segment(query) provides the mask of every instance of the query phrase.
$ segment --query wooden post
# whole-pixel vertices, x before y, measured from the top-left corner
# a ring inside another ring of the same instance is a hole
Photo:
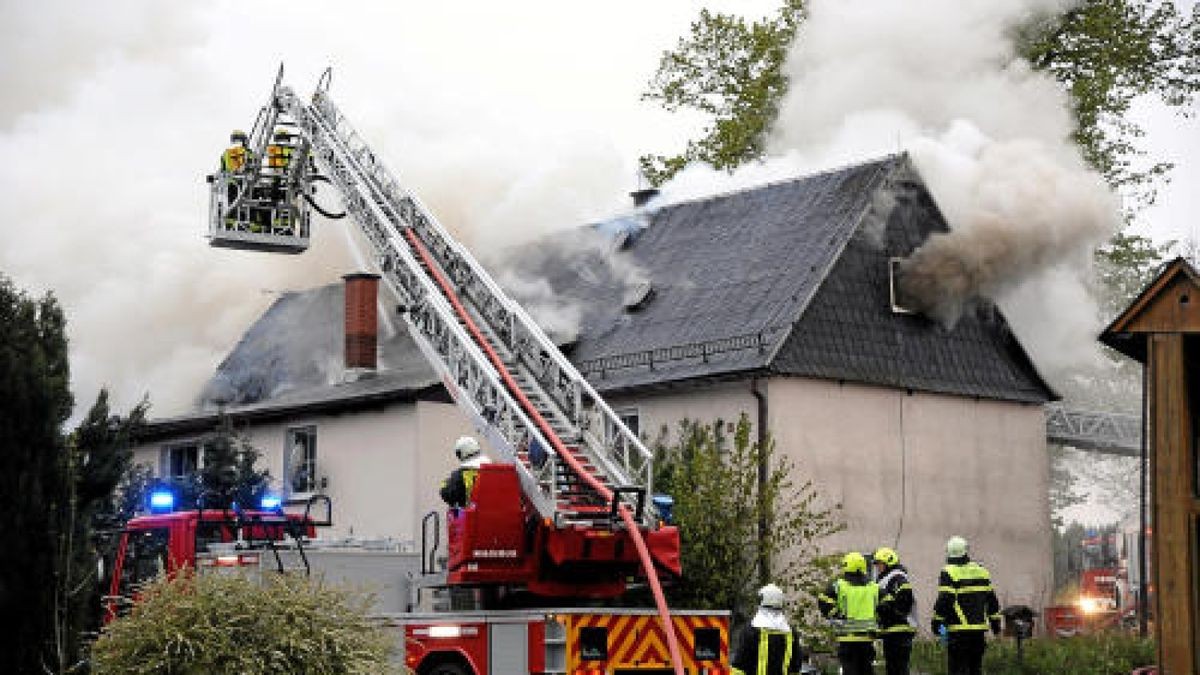
[[[1188,357],[1200,358],[1200,354],[1188,354],[1181,333],[1151,334],[1148,358],[1151,386],[1149,393],[1153,443],[1151,457],[1153,512],[1152,526],[1155,623],[1161,672],[1165,675],[1186,675],[1196,673],[1195,649],[1197,641],[1196,581],[1194,577],[1196,548],[1195,477],[1193,442],[1194,436],[1187,377]]]

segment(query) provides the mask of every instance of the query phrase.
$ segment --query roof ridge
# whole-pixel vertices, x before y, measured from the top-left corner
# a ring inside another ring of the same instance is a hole
[[[771,180],[761,183],[733,188],[705,195],[668,203],[658,207],[649,206],[635,209],[634,213],[650,213],[696,203],[711,201],[750,192],[821,177],[836,173],[864,167],[873,164],[881,164],[889,161],[902,159],[908,156],[907,151],[900,151],[880,156],[873,159],[866,159],[841,165],[834,166],[809,173]]]

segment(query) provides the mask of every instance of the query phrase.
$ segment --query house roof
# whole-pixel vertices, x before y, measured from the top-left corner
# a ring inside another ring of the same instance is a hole
[[[895,156],[740,191],[641,212],[634,216],[566,232],[509,253],[506,265],[550,288],[554,312],[578,318],[578,330],[567,354],[599,391],[612,393],[759,374],[807,376],[994,399],[1038,403],[1055,398],[995,306],[980,300],[950,328],[921,316],[892,312],[888,260],[907,256],[933,233],[948,231],[947,225],[906,155]],[[341,370],[343,289],[337,284],[305,292],[284,294],[246,333],[203,391],[201,413],[154,424],[181,424],[184,419],[209,418],[217,405],[256,415],[344,402],[411,396],[437,386],[436,376],[403,330],[381,341],[383,372],[374,380],[332,386]],[[528,293],[533,284],[507,284],[526,307],[543,302]]]
[[[905,154],[895,156],[725,195],[669,206],[594,229],[607,233],[624,230],[619,246],[596,244],[596,232],[562,235],[555,246],[541,245],[520,251],[520,263],[527,275],[548,279],[556,296],[576,305],[581,313],[579,336],[569,355],[598,390],[610,392],[749,373],[799,375],[1004,400],[1040,403],[1055,397],[993,304],[978,301],[950,328],[921,316],[892,312],[888,259],[907,256],[933,233],[948,231],[947,224]],[[627,295],[648,282],[654,294],[633,310],[625,307]]]

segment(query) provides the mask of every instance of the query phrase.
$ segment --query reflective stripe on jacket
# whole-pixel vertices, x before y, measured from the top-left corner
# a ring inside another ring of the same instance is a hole
[[[272,144],[267,147],[267,159],[269,167],[283,169],[288,167],[294,148],[290,146],[284,145]]]
[[[1000,620],[999,603],[994,591],[988,570],[977,562],[965,561],[960,563],[950,563],[943,567],[939,579],[938,597],[934,609],[933,623],[945,625],[949,631],[987,631],[991,622]]]
[[[876,583],[866,580],[865,576],[853,575],[852,578],[840,577],[830,584],[822,594],[818,596],[818,605],[823,616],[842,622],[835,626],[838,642],[872,642],[877,627],[876,612],[879,599],[879,588]]]
[[[793,632],[746,626],[735,649],[731,663],[733,673],[737,675],[782,675],[799,672],[804,657]]]

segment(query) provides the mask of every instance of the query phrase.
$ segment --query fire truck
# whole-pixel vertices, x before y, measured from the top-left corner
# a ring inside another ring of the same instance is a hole
[[[397,300],[409,332],[457,404],[497,455],[479,469],[469,506],[446,513],[447,549],[444,565],[434,565],[441,515],[425,516],[421,556],[378,555],[323,548],[312,534],[333,513],[330,504],[264,505],[256,510],[198,510],[148,515],[129,521],[121,537],[111,582],[110,616],[145,577],[189,567],[205,572],[236,568],[292,570],[344,577],[349,569],[375,580],[381,568],[409,568],[395,596],[399,599],[378,618],[397,631],[402,660],[419,675],[626,674],[720,675],[729,672],[729,617],[725,611],[669,611],[658,579],[680,577],[679,534],[652,493],[652,455],[530,317],[384,165],[329,97],[331,71],[325,70],[308,102],[283,83],[282,67],[246,141],[245,166],[210,176],[209,243],[218,247],[295,254],[308,249],[312,210],[330,218],[349,216],[365,236],[381,279]],[[632,580],[650,592],[655,608],[603,609],[605,604],[618,604]],[[321,197],[332,186],[341,196],[345,211],[336,214]],[[423,611],[423,592],[442,601],[441,611]]]

